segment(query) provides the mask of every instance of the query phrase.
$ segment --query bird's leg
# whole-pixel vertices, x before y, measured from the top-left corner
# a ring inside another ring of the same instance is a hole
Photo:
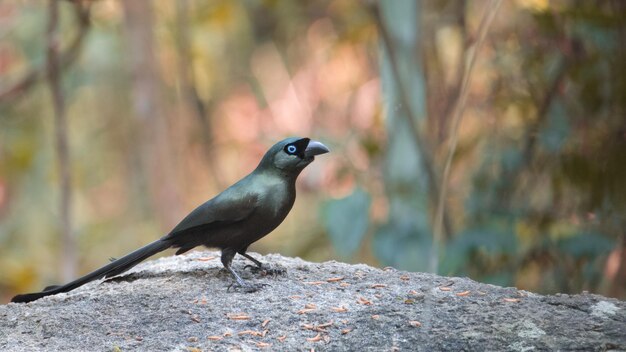
[[[264,269],[264,267],[262,263],[248,254],[244,252],[240,252],[238,253],[251,261],[255,264],[257,268],[262,269]],[[253,267],[250,265],[246,265],[244,268]]]
[[[253,262],[257,266],[247,265],[243,269],[250,268],[254,272],[261,272],[265,275],[277,275],[286,273],[284,269],[270,268],[248,254],[244,251],[237,252],[238,253]]]
[[[261,287],[265,285],[253,285],[246,282],[231,268],[231,264],[236,252],[230,249],[223,249],[222,252],[221,259],[222,263],[226,270],[230,272],[230,273],[235,279],[238,286],[246,292],[249,293],[255,292]],[[232,285],[228,287],[230,291],[230,288],[234,286]]]

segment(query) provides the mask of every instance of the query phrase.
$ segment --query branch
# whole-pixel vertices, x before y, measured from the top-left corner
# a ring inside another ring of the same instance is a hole
[[[74,277],[76,269],[75,242],[72,231],[71,220],[71,180],[66,111],[61,84],[60,61],[58,48],[59,44],[59,32],[58,28],[59,16],[59,0],[49,0],[49,16],[46,36],[47,46],[47,76],[53,104],[55,133],[55,148],[57,153],[61,192],[60,203],[60,213],[61,233],[62,253],[61,253],[63,280],[67,281]]]
[[[567,39],[567,45],[572,49],[564,51],[560,59],[554,75],[542,97],[533,99],[537,108],[536,117],[530,124],[525,132],[524,145],[521,149],[522,153],[521,163],[518,163],[516,167],[508,170],[501,176],[509,181],[512,185],[521,174],[520,170],[526,169],[530,165],[534,158],[537,148],[537,140],[539,133],[549,117],[549,110],[554,100],[559,94],[559,89],[566,78],[570,69],[583,53],[580,52],[579,43],[575,38]],[[498,206],[505,207],[511,207],[514,197],[509,196],[505,199],[498,199]],[[536,90],[531,87],[530,91],[531,95]]]
[[[454,102],[458,101],[463,81],[466,75],[467,65],[465,60],[458,60],[458,66],[455,70],[456,79],[451,88],[447,90],[447,95],[445,98],[444,108],[440,118],[439,142],[444,142],[448,137],[446,129],[449,125],[447,122],[451,119],[454,112],[455,105]],[[462,57],[466,54],[471,47],[471,41],[468,41],[467,24],[464,16],[467,6],[467,2],[464,1],[459,7],[460,8],[457,20],[457,24],[460,29],[463,40],[463,50]]]
[[[380,10],[377,5],[371,5],[372,13],[380,33],[382,41],[388,54],[393,74],[399,93],[402,107],[406,113],[405,115],[408,122],[415,141],[417,143],[421,158],[423,168],[425,169],[432,192],[428,192],[432,204],[436,204],[436,197],[439,192],[439,184],[434,170],[431,149],[426,141],[422,137],[417,124],[417,117],[410,104],[410,99],[399,70],[397,57],[396,56],[395,44],[380,14]],[[452,230],[446,215],[444,223],[446,232]]]
[[[191,46],[188,29],[189,23],[189,5],[188,0],[180,0],[176,2],[176,14],[178,57],[178,63],[182,85],[183,96],[187,101],[196,117],[201,125],[203,153],[209,171],[215,184],[217,189],[221,189],[226,186],[219,173],[215,160],[215,153],[212,147],[212,135],[211,126],[208,115],[211,108],[211,102],[205,103],[198,92],[193,67],[191,51]]]
[[[523,159],[525,166],[529,163],[534,153],[538,134],[539,134],[541,127],[545,122],[547,120],[549,109],[555,97],[557,96],[559,88],[565,78],[569,68],[569,60],[565,57],[563,57],[557,69],[557,72],[549,86],[541,101],[536,103],[537,107],[537,112],[535,121],[531,125],[526,132],[525,145],[523,148]]]
[[[458,144],[458,129],[462,119],[468,93],[468,88],[471,82],[472,74],[477,55],[486,37],[487,32],[503,0],[492,0],[487,7],[480,24],[476,42],[472,50],[468,51],[469,57],[466,63],[467,65],[463,73],[463,79],[455,109],[455,113],[453,117],[452,126],[450,137],[449,147],[442,176],[441,189],[438,200],[434,226],[434,238],[433,245],[436,249],[438,245],[443,239],[443,225],[445,213],[445,206],[451,163]],[[431,263],[431,266],[436,267],[438,263]]]
[[[81,50],[84,40],[86,34],[90,25],[90,14],[91,2],[86,2],[86,6],[82,6],[78,1],[74,3],[75,12],[78,23],[78,32],[65,51],[59,55],[59,66],[61,71],[63,71],[72,64],[77,58]],[[45,64],[39,67],[33,67],[30,71],[23,75],[21,79],[10,87],[2,89],[0,89],[0,104],[6,102],[19,98],[37,83],[41,80],[47,78],[47,68]]]

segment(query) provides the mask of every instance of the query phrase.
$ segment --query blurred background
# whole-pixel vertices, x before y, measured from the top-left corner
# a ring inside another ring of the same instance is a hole
[[[150,1],[146,0],[4,0],[0,2],[0,298],[4,303],[15,293],[35,290],[82,275],[167,233],[188,212],[252,170],[270,145],[290,135],[308,136],[328,144],[333,152],[318,158],[299,178],[297,204],[283,225],[250,249],[262,253],[276,252],[313,261],[336,260],[457,276],[544,293],[589,291],[626,299],[626,2],[614,0],[582,1],[515,0],[493,1],[221,0]]]

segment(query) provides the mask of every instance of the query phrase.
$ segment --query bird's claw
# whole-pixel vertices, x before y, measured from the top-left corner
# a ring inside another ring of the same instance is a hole
[[[286,274],[286,270],[281,268],[269,268],[264,270],[264,275],[268,275],[275,276],[282,275]]]
[[[252,265],[245,265],[244,270],[249,268],[252,273],[259,273],[263,276],[269,276],[267,275],[273,276],[282,275],[286,273],[286,270],[281,268],[270,268],[262,266],[261,267]]]
[[[252,293],[256,292],[265,287],[271,285],[262,283],[252,284],[247,283],[244,285],[242,285],[236,282],[235,282],[228,286],[227,292],[231,292],[231,288],[234,292],[239,292],[240,290],[245,293]]]

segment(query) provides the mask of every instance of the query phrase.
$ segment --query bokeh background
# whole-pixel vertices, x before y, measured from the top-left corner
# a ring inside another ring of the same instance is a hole
[[[149,1],[145,0],[4,0],[0,2],[0,298],[4,303],[16,292],[32,291],[86,273],[168,232],[188,212],[252,170],[267,148],[284,137],[296,135],[322,140],[333,152],[320,157],[299,177],[297,205],[282,226],[250,249],[263,253],[274,252],[315,261],[338,260],[458,276],[545,293],[589,291],[626,298],[626,2],[615,0],[581,1],[516,0],[492,1],[220,0]]]

